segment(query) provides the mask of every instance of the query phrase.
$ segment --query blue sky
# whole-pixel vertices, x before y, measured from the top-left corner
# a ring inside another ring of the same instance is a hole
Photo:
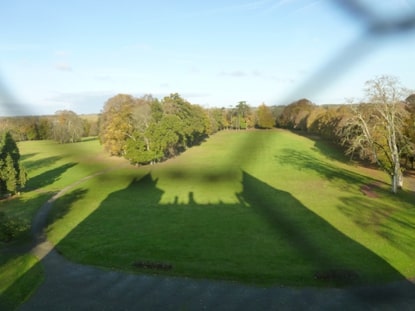
[[[415,89],[415,32],[376,40],[367,36],[358,42],[367,25],[365,19],[356,17],[337,5],[335,0],[214,0],[206,1],[192,0],[113,1],[77,0],[68,1],[30,0],[5,1],[0,6],[0,115],[15,114],[53,114],[56,110],[69,109],[79,113],[99,113],[107,99],[119,93],[125,93],[137,96],[148,94],[161,98],[171,93],[178,93],[192,103],[208,107],[230,107],[243,100],[252,106],[286,104],[293,100],[306,97],[318,104],[344,103],[346,98],[362,98],[364,82],[378,75],[387,74],[397,76],[406,87]],[[381,18],[403,18],[415,11],[414,1],[405,0],[357,1],[367,5],[372,13]],[[323,70],[329,62],[329,70]]]

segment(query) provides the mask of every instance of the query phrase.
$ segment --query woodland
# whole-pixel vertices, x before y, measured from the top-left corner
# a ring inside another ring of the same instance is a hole
[[[415,95],[405,88],[395,76],[380,76],[366,82],[365,87],[365,98],[359,102],[350,101],[340,105],[318,105],[305,97],[285,106],[268,106],[263,103],[256,108],[243,101],[238,102],[234,107],[206,108],[189,102],[176,93],[167,96],[160,100],[150,95],[146,95],[139,98],[126,94],[118,94],[108,99],[98,115],[78,115],[74,112],[65,110],[58,111],[52,116],[2,117],[0,125],[0,132],[7,133],[16,141],[53,139],[61,144],[79,142],[83,137],[98,136],[103,147],[110,155],[125,158],[135,165],[144,165],[157,163],[176,156],[188,148],[201,143],[210,135],[223,130],[241,130],[283,128],[318,136],[339,145],[352,159],[365,160],[377,165],[391,177],[391,189],[395,194],[403,185],[403,170],[408,167],[413,168],[415,144]],[[4,193],[9,189],[16,193],[21,183],[17,182],[20,170],[15,163],[16,171],[14,178],[16,186],[4,187],[7,178],[2,176]],[[4,176],[7,169],[7,152],[3,152],[0,164]]]

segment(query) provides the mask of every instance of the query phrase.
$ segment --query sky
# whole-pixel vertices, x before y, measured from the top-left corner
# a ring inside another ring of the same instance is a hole
[[[0,115],[31,115],[52,114],[59,110],[71,110],[79,114],[99,113],[108,99],[119,93],[130,94],[137,97],[150,94],[160,99],[172,93],[178,93],[191,103],[207,107],[232,107],[245,100],[249,106],[287,104],[305,97],[317,104],[341,104],[351,98],[362,99],[364,82],[383,74],[396,76],[404,86],[415,90],[415,30],[396,26],[402,20],[415,20],[415,1],[405,0],[364,1],[360,0],[168,0],[136,1],[82,0],[60,1],[50,0],[13,0],[0,3]],[[380,23],[386,31],[367,31]],[[343,3],[354,3],[354,8]],[[396,33],[397,28],[406,30]],[[359,5],[362,10],[353,10]]]

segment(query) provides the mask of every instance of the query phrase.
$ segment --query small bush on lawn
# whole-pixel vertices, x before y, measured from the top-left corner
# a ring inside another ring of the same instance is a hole
[[[18,237],[24,233],[29,229],[29,225],[27,222],[14,218],[8,217],[4,212],[0,212],[0,242],[4,242],[6,243],[10,242]]]

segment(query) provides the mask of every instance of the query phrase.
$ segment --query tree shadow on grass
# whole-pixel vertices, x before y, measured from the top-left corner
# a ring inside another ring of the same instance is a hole
[[[300,152],[294,149],[287,148],[282,150],[280,154],[274,157],[282,165],[288,165],[294,167],[299,171],[306,170],[310,170],[315,172],[335,185],[337,185],[346,191],[349,185],[364,185],[376,182],[380,184],[384,184],[376,180],[346,169],[343,169],[338,166],[332,165],[325,161],[319,159],[308,153]],[[379,189],[380,193],[381,192],[386,190]]]
[[[240,253],[229,256],[226,248],[237,245],[239,250],[245,250],[257,257],[259,253],[266,251],[270,255],[261,261],[248,257],[258,265],[263,265],[265,273],[272,274],[276,269],[279,273],[271,279],[273,285],[322,286],[347,286],[395,280],[401,280],[405,287],[405,292],[374,287],[367,290],[350,290],[355,300],[370,307],[380,300],[390,306],[399,300],[411,297],[413,286],[397,271],[384,260],[358,243],[349,238],[308,209],[289,193],[272,187],[243,171],[241,182],[244,190],[236,194],[240,204],[197,204],[190,190],[188,204],[179,203],[159,204],[164,191],[156,187],[158,181],[149,174],[140,179],[135,179],[126,188],[110,194],[95,211],[74,228],[59,244],[59,248],[71,250],[66,255],[88,257],[87,263],[113,268],[121,268],[113,260],[118,257],[132,272],[153,273],[152,269],[162,268],[158,273],[175,276],[176,262],[164,263],[163,258],[176,258],[193,246],[190,241],[197,240],[196,248],[190,251],[200,257],[190,257],[179,263],[183,269],[188,269],[185,275],[205,278],[242,280],[233,274],[227,274],[230,264],[241,259]],[[55,274],[53,278],[59,285],[54,293],[58,302],[68,298],[66,284],[71,284],[73,276],[63,269],[60,276]],[[268,248],[258,240],[258,231],[247,230],[252,220],[260,221],[261,227],[269,227],[267,235],[272,240],[277,240],[277,247]],[[203,263],[205,253],[216,256],[214,265],[222,270],[217,275],[205,274]],[[19,291],[26,279],[36,274],[39,267],[35,266],[5,291],[9,293]],[[220,212],[229,208],[236,212],[232,216],[244,213],[246,222],[235,225]],[[241,265],[236,267],[239,273],[247,273],[243,282],[255,283],[258,275],[249,270],[253,267]],[[77,284],[89,285],[102,277],[76,274]],[[103,306],[112,305],[115,297],[109,297],[104,290],[94,296]],[[82,189],[66,196],[63,202],[71,204],[84,195]],[[199,230],[187,235],[179,236],[189,225]],[[141,289],[130,288],[131,293],[140,299],[144,293]],[[217,220],[228,230],[217,235]],[[203,242],[215,234],[219,245]],[[146,247],[148,257],[137,257]],[[133,264],[141,264],[145,269],[137,270]],[[214,219],[216,228],[208,225]],[[103,270],[95,273],[117,273]],[[203,223],[196,218],[202,213]],[[191,217],[183,219],[189,211]],[[168,222],[160,222],[162,216]],[[177,248],[173,247],[179,243],[183,243]],[[40,296],[37,301],[47,298]],[[306,290],[305,295],[313,295]],[[130,253],[133,248],[139,251]],[[47,286],[54,286],[52,281]],[[209,247],[208,252],[203,249]]]
[[[28,158],[22,159],[24,162],[24,166],[27,170],[31,171],[39,169],[44,167],[48,167],[52,165],[58,161],[62,159],[62,157],[58,156],[53,156],[49,157],[33,161],[25,160]],[[34,155],[36,154],[31,154]],[[32,155],[27,155],[30,156]]]
[[[11,262],[12,268],[16,269],[12,263],[16,261],[20,270],[27,270],[22,276],[17,279],[7,288],[0,294],[0,310],[14,310],[24,301],[30,297],[30,296],[41,283],[44,277],[44,273],[42,265],[40,261],[35,263],[30,269],[26,269],[33,257],[29,252],[34,247],[33,242],[37,241],[38,242],[44,241],[45,237],[43,231],[47,224],[46,219],[50,223],[65,216],[68,212],[73,204],[84,197],[87,191],[84,189],[76,189],[69,193],[57,198],[57,205],[48,216],[49,218],[37,217],[33,220],[32,229],[33,237],[27,234],[26,239],[23,241],[20,239],[13,242],[9,245],[0,245],[0,271],[2,266],[6,266]],[[33,199],[39,205],[43,203],[42,210],[42,214],[48,214],[52,206],[50,200],[45,203],[46,198],[50,198],[51,193],[44,193]],[[30,238],[34,238],[34,241]]]
[[[394,247],[405,253],[411,258],[415,258],[415,208],[411,208],[403,207],[399,205],[395,206],[387,205],[371,198],[353,197],[346,197],[341,199],[343,204],[338,207],[341,212],[351,219],[362,229],[376,234],[381,239],[385,240]]]
[[[23,161],[27,160],[28,159],[37,155],[37,153],[30,153],[26,154],[20,155],[20,160]]]
[[[53,183],[58,180],[59,180],[60,176],[64,173],[69,169],[78,164],[74,162],[71,163],[68,163],[55,168],[54,169],[48,170],[32,178],[31,179],[29,175],[29,179],[26,185],[26,189],[32,190],[35,189],[41,188],[49,185]]]
[[[275,189],[244,172],[243,179],[243,191],[241,195],[249,204],[275,231],[277,235],[286,239],[289,245],[297,251],[299,261],[305,261],[314,273],[313,277],[333,285],[349,285],[382,281],[401,280],[405,278],[385,261],[370,251],[346,236],[324,220],[309,210],[290,194],[284,191]],[[304,277],[310,279],[310,275]]]

